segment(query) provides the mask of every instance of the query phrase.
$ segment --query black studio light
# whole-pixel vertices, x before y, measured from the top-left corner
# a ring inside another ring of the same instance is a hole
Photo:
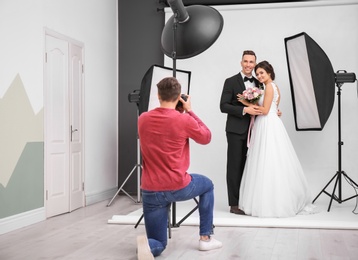
[[[195,5],[184,7],[182,0],[169,0],[167,1],[173,12],[173,14],[166,23],[162,32],[161,39],[161,46],[164,54],[172,58],[173,64],[172,72],[173,77],[177,77],[176,60],[190,58],[203,52],[209,48],[218,38],[223,28],[223,18],[217,10],[209,6]],[[172,203],[172,227],[179,227],[182,222],[198,208],[198,201],[194,198],[196,205],[186,216],[178,222],[176,220],[176,202]]]
[[[348,73],[344,70],[340,70],[335,73],[328,57],[319,45],[307,34],[303,32],[293,36],[285,38],[286,55],[288,65],[292,99],[294,112],[295,122],[297,131],[312,130],[322,130],[331,113],[334,103],[335,84],[340,87],[343,83],[352,83],[356,81],[356,77],[354,73]]]
[[[286,53],[293,106],[296,130],[322,130],[331,113],[334,103],[335,84],[337,88],[338,106],[338,170],[333,177],[316,197],[313,202],[323,193],[331,197],[328,209],[329,212],[333,199],[339,203],[344,202],[358,196],[358,194],[342,200],[342,177],[351,185],[356,188],[358,186],[342,169],[342,147],[343,143],[341,139],[341,88],[344,83],[352,83],[356,81],[356,77],[355,73],[348,73],[344,70],[340,70],[335,73],[328,57],[318,44],[307,34],[303,32],[296,35],[285,38]],[[334,188],[332,193],[327,193],[326,188],[335,180]]]
[[[168,3],[172,10],[173,14],[166,23],[162,32],[161,39],[161,46],[164,54],[172,58],[173,62],[173,77],[176,77],[176,60],[189,58],[197,55],[203,52],[211,46],[217,39],[221,33],[223,26],[223,18],[217,10],[209,6],[195,5],[187,7],[184,7],[182,0],[168,0]]]
[[[129,102],[136,103],[138,108],[138,116],[142,113],[152,109],[158,105],[156,85],[162,78],[172,76],[177,78],[182,87],[182,93],[189,94],[191,72],[189,71],[176,69],[176,59],[186,59],[197,55],[208,49],[218,38],[221,33],[223,26],[223,19],[220,13],[214,8],[207,6],[196,5],[184,7],[182,0],[167,0],[168,3],[172,10],[173,14],[166,23],[162,32],[161,39],[161,47],[164,54],[172,58],[173,62],[173,68],[164,67],[159,65],[152,65],[145,74],[142,81],[140,90],[136,90],[128,95]],[[139,140],[137,137],[137,163],[108,205],[108,207],[120,190],[124,191],[122,187],[135,170],[137,168],[137,177],[138,201],[140,198],[140,173],[141,169],[140,158],[140,147]],[[176,203],[172,203],[172,222],[169,227],[179,227],[184,220],[198,208],[198,201],[194,198],[196,205],[183,219],[178,222],[176,220]],[[142,215],[135,226],[136,227],[142,219]],[[169,237],[171,236],[169,228]]]
[[[301,33],[285,39],[286,53],[289,72],[292,99],[296,126],[296,130],[322,130],[331,113],[334,104],[335,84],[335,77],[332,65],[326,54],[314,40],[305,33]]]
[[[195,5],[184,7],[184,6],[181,0],[167,0],[173,12],[173,14],[166,23],[161,36],[161,44],[164,54],[172,58],[181,59],[189,58],[197,55],[203,52],[211,46],[218,39],[223,27],[223,19],[220,13],[215,9],[209,6]]]

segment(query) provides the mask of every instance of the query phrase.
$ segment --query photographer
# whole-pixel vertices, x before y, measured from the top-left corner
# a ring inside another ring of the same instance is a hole
[[[160,106],[150,111],[142,113],[138,120],[138,128],[143,164],[141,184],[146,235],[137,237],[138,249],[138,259],[150,259],[161,254],[167,245],[168,210],[172,202],[191,200],[199,195],[199,204],[200,224],[199,233],[200,237],[198,249],[203,251],[215,249],[222,247],[222,243],[211,237],[213,233],[213,223],[214,189],[212,181],[203,175],[187,173],[190,164],[189,147],[189,138],[200,144],[208,144],[211,140],[211,132],[207,127],[194,113],[191,109],[190,96],[186,96],[186,102],[181,96],[181,86],[175,77],[168,77],[163,79],[157,84]],[[176,109],[179,101],[182,103],[182,109]]]

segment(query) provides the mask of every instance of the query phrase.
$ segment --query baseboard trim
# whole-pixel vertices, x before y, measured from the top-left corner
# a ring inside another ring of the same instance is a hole
[[[8,217],[0,219],[0,235],[22,228],[42,221],[46,220],[46,212],[44,207],[29,211]],[[116,193],[118,189],[117,187],[111,189],[96,193],[88,194],[86,196],[86,206],[100,202],[108,199],[112,199]]]
[[[100,202],[105,200],[110,199],[115,195],[118,189],[117,187],[111,189],[96,193],[86,194],[86,206]]]
[[[45,209],[44,207],[29,211],[15,215],[1,219],[0,220],[0,235],[31,225],[45,220],[46,218],[45,213]]]

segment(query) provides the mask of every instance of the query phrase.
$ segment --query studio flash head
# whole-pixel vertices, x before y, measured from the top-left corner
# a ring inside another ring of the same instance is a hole
[[[134,91],[128,94],[128,101],[131,103],[139,103],[140,99],[140,90],[134,90]]]
[[[356,77],[355,73],[348,73],[344,70],[340,70],[335,73],[335,79],[336,83],[352,83],[356,81]]]

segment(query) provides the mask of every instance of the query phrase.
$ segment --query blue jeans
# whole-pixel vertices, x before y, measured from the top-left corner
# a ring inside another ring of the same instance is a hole
[[[153,255],[157,256],[161,254],[167,246],[168,210],[172,202],[183,201],[189,200],[199,196],[199,202],[198,206],[200,218],[200,222],[199,235],[203,236],[213,234],[213,218],[214,196],[214,186],[211,180],[205,176],[197,174],[191,174],[192,179],[190,183],[185,187],[183,189],[170,191],[150,191],[142,190],[143,209],[145,225],[147,235],[150,248]]]

